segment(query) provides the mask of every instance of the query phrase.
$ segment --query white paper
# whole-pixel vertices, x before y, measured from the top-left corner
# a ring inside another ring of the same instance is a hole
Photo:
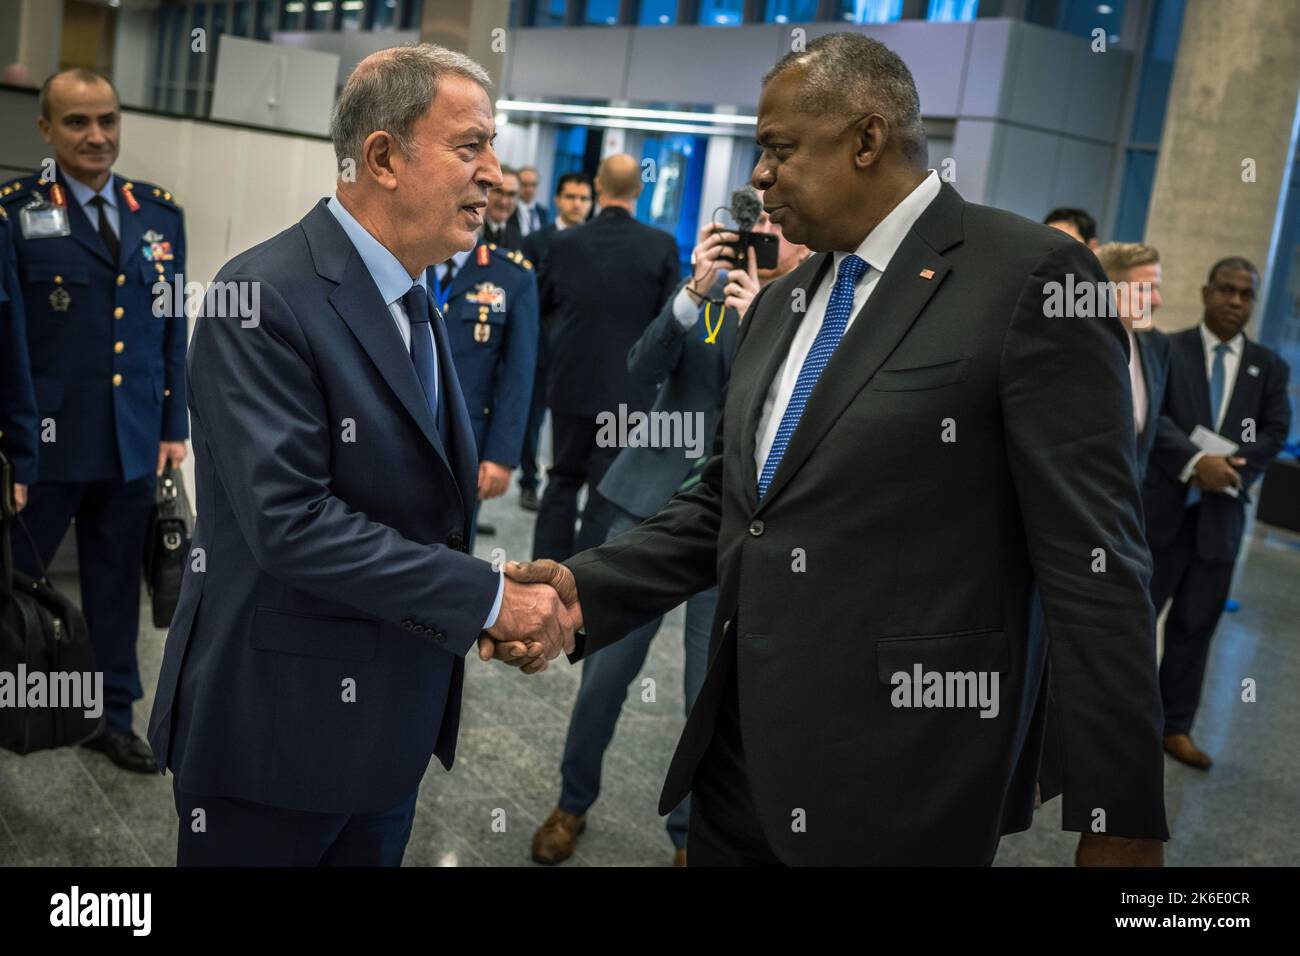
[[[1239,445],[1208,429],[1198,424],[1188,438],[1200,450],[1208,455],[1221,456],[1232,456],[1239,450]],[[1234,497],[1238,497],[1238,489],[1234,486],[1228,486],[1223,492]]]

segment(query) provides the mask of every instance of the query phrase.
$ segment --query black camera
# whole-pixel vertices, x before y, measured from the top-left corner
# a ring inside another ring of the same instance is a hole
[[[732,192],[730,211],[737,224],[737,228],[727,228],[723,231],[737,232],[738,242],[728,244],[736,251],[736,258],[720,257],[723,261],[731,262],[733,268],[746,269],[748,249],[753,248],[755,253],[756,268],[767,270],[777,267],[780,240],[774,234],[753,232],[752,227],[762,214],[762,204],[753,188],[747,186]]]

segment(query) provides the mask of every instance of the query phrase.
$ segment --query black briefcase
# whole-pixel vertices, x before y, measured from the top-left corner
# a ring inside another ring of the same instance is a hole
[[[1300,533],[1300,461],[1277,458],[1273,460],[1267,467],[1259,498],[1259,503],[1256,515],[1257,521],[1278,527],[1294,533]]]
[[[189,552],[194,518],[180,469],[169,461],[156,485],[155,504],[144,557],[144,575],[151,599],[153,623],[156,628],[168,628],[178,602],[185,565]]]
[[[8,461],[0,454],[0,647],[0,747],[21,754],[77,744],[95,735],[101,729],[103,703],[103,677],[97,678],[85,620],[77,606],[51,585],[43,570],[41,578],[35,580],[13,569],[12,533],[27,533],[14,509],[12,474]]]

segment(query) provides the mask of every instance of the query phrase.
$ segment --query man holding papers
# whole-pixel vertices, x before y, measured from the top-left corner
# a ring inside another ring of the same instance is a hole
[[[1150,596],[1158,614],[1168,599],[1173,601],[1165,627],[1165,650],[1159,673],[1165,715],[1164,748],[1176,760],[1206,770],[1213,761],[1191,741],[1190,731],[1199,701],[1209,646],[1229,592],[1234,563],[1242,540],[1248,491],[1286,441],[1292,417],[1287,395],[1289,366],[1270,350],[1246,339],[1244,332],[1256,300],[1259,272],[1245,259],[1233,257],[1216,262],[1202,291],[1204,311],[1202,324],[1171,336],[1171,364],[1158,435],[1143,490],[1148,542],[1154,562]]]

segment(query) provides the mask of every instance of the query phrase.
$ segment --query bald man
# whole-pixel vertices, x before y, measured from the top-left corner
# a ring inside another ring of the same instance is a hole
[[[551,358],[548,397],[552,413],[553,464],[539,508],[533,547],[534,556],[561,560],[605,540],[611,509],[595,489],[620,449],[616,442],[599,441],[598,414],[605,412],[623,421],[619,410],[648,412],[654,400],[654,389],[632,378],[627,367],[627,353],[669,299],[677,284],[680,270],[677,244],[671,235],[638,222],[633,215],[642,187],[640,162],[628,154],[613,154],[601,162],[595,183],[601,213],[580,229],[565,231],[554,238],[540,289],[542,314],[551,314]],[[585,483],[589,489],[580,532],[575,536],[578,492]]]

